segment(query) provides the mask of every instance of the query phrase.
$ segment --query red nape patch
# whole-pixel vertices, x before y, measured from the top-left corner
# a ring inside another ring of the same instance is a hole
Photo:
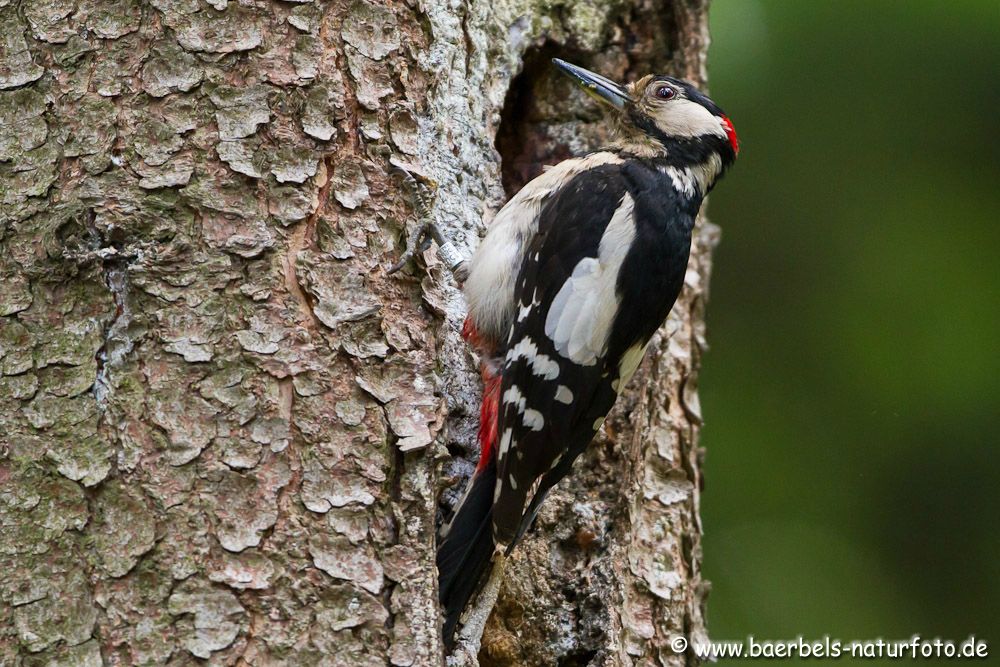
[[[733,149],[735,154],[739,154],[739,141],[733,124],[727,116],[722,116],[722,121],[729,141]]]
[[[478,437],[481,449],[479,461],[476,470],[478,472],[486,467],[493,453],[494,448],[497,442],[498,428],[498,417],[501,382],[500,374],[495,374],[484,368],[481,373],[484,384],[483,396],[481,408]]]

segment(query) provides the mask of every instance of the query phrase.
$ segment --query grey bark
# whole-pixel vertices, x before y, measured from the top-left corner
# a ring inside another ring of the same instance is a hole
[[[501,183],[514,187],[546,163],[595,146],[603,135],[598,113],[543,67],[548,55],[561,54],[613,76],[664,69],[703,83],[707,42],[705,1],[602,0],[578,4],[532,0],[296,0],[0,0],[0,665],[440,665],[433,548],[438,502],[451,503],[472,465],[479,384],[473,361],[458,334],[464,309],[459,292],[430,249],[400,276],[384,275],[414,224],[413,203],[389,165],[399,161],[440,183],[432,215],[467,253],[505,196]],[[700,222],[684,295],[575,479],[552,494],[534,531],[513,558],[480,654],[481,665],[681,665],[694,660],[668,649],[674,634],[703,635],[696,374],[703,343],[702,312],[715,228]],[[499,129],[505,168],[493,144]]]

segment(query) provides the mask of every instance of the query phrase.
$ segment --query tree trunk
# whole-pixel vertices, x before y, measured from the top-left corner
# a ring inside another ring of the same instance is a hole
[[[389,165],[400,162],[439,183],[432,216],[466,254],[506,195],[551,162],[596,146],[603,134],[597,110],[552,73],[547,60],[555,54],[614,76],[664,70],[702,82],[707,41],[705,1],[600,0],[576,5],[526,0],[429,2],[422,0],[0,0],[0,665],[248,664],[253,665],[440,665],[434,548],[435,515],[453,503],[473,465],[479,377],[459,333],[464,307],[454,281],[429,249],[401,274],[385,275],[417,221],[412,197]],[[671,636],[704,634],[700,569],[698,406],[694,377],[702,347],[702,313],[714,228],[701,222],[683,296],[595,446],[546,503],[535,529],[517,551],[479,656],[482,665],[680,665],[694,660],[669,650]]]

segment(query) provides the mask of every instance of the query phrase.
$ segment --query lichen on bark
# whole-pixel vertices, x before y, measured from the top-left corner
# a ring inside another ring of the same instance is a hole
[[[502,183],[600,141],[603,127],[590,107],[543,74],[542,56],[562,52],[615,77],[657,68],[702,80],[706,7],[696,0],[570,3],[521,0],[434,2],[379,0],[127,0],[0,0],[0,664],[49,665],[218,664],[437,665],[441,658],[433,560],[435,519],[455,498],[473,463],[478,374],[459,333],[464,307],[454,282],[429,250],[399,277],[385,274],[416,222],[413,203],[390,164],[405,163],[440,184],[432,214],[466,253],[505,197]],[[664,653],[670,632],[702,633],[699,563],[697,412],[694,376],[703,339],[701,314],[714,228],[702,223],[685,293],[639,377],[574,481],[556,492],[514,562],[480,657],[483,664],[682,664],[688,658]],[[508,92],[519,85],[539,91],[533,111],[513,104]],[[495,144],[498,132],[522,140]]]

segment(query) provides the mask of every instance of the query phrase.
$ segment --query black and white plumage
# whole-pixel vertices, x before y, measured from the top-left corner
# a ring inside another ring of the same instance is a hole
[[[499,213],[473,258],[464,290],[470,309],[465,333],[500,376],[484,374],[496,400],[483,403],[482,458],[466,500],[443,532],[438,553],[442,602],[446,609],[446,642],[495,549],[510,550],[528,527],[548,490],[570,472],[573,462],[588,446],[616,399],[640,363],[649,340],[668,315],[682,287],[689,257],[692,228],[704,197],[735,158],[738,146],[732,125],[718,107],[688,83],[665,76],[648,76],[624,88],[581,68],[557,61],[586,91],[617,109],[618,139],[607,149],[560,163],[526,185]]]
[[[514,292],[521,297],[503,364],[497,457],[498,469],[493,519],[495,541],[509,545],[524,529],[547,490],[567,473],[571,464],[592,439],[617,396],[638,365],[650,337],[665,319],[683,284],[696,208],[692,211],[689,198],[677,196],[667,175],[640,160],[626,160],[622,164],[590,169],[573,178],[541,211],[538,231],[528,246]]]

